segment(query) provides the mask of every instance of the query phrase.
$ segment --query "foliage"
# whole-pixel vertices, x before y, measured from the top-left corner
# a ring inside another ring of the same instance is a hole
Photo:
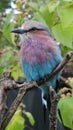
[[[27,115],[26,116],[28,119],[30,124],[33,126],[35,122],[33,116],[31,115],[32,114],[23,110],[22,111],[22,107],[24,107],[24,105],[23,104],[19,105],[22,106],[18,108],[11,120],[5,130],[23,130],[26,126],[27,128],[26,122],[25,124],[25,119],[23,115]]]
[[[35,2],[30,0],[31,1],[26,0],[20,1],[21,0],[16,0],[14,6],[15,7],[11,7],[11,11],[6,14],[2,8],[1,13],[0,33],[1,38],[0,41],[0,77],[2,76],[2,72],[6,70],[8,70],[12,72],[12,77],[17,80],[19,78],[23,77],[23,75],[19,61],[19,51],[18,47],[20,43],[19,40],[19,38],[15,35],[10,33],[10,32],[13,28],[21,26],[22,23],[28,18],[30,18],[35,19],[47,24],[50,29],[52,32],[56,40],[62,43],[62,45],[61,47],[63,55],[65,55],[66,52],[70,50],[73,50],[73,12],[73,1],[71,0],[57,0],[59,1],[53,0],[45,0],[47,1],[41,0],[37,2],[37,0]],[[17,71],[18,70],[20,70],[20,77]],[[4,7],[4,8],[6,7],[7,9],[7,3]],[[9,8],[10,4],[10,2],[8,5]]]
[[[66,81],[67,84],[70,85],[70,88],[65,87],[61,89],[60,88],[59,94],[61,95],[61,99],[59,100],[58,107],[59,111],[58,112],[58,117],[62,124],[63,122],[64,126],[68,127],[69,129],[73,129],[73,77],[69,77]]]
[[[64,121],[61,123],[65,124],[63,125],[71,129],[73,129],[73,104],[72,106],[73,102],[73,95],[69,97],[62,99],[64,98],[60,99],[58,106],[60,110],[60,115],[61,113],[62,120],[59,121]],[[59,118],[60,120],[60,117]]]
[[[73,1],[71,0],[70,1],[66,0],[61,0],[63,1],[57,0],[59,1],[54,0],[50,0],[47,5],[40,7],[40,9],[37,9],[36,6],[35,7],[33,3],[29,3],[30,6],[36,10],[35,19],[41,20],[39,19],[43,18],[43,19],[47,25],[48,25],[57,41],[61,42],[63,46],[63,47],[67,47],[69,49],[67,50],[72,49],[73,49],[73,12],[72,14],[73,10]]]
[[[0,2],[0,12],[3,12],[5,9],[6,8],[10,7],[9,6],[9,2],[11,1],[7,0],[3,0],[1,1]]]

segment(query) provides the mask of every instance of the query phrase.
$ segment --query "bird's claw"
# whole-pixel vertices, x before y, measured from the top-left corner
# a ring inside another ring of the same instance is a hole
[[[32,82],[35,87],[38,87],[38,85],[36,81],[34,81]]]

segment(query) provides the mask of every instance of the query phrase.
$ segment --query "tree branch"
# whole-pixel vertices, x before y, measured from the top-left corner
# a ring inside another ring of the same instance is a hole
[[[58,102],[60,98],[60,95],[56,94],[53,88],[51,86],[50,88],[50,94],[51,104],[51,108],[49,118],[49,130],[57,130],[57,108]]]
[[[3,120],[0,127],[1,130],[5,130],[6,127],[8,123],[12,117],[14,113],[19,105],[21,101],[21,100],[23,97],[25,93],[26,92],[24,88],[21,88],[19,91],[19,92],[16,98],[12,104],[9,110]]]
[[[63,68],[69,61],[73,55],[73,51],[69,52],[68,52],[66,56],[63,60],[56,68],[50,75],[48,75],[43,79],[37,82],[38,86],[44,83],[45,82],[46,82],[52,79],[59,71],[63,69]]]
[[[0,89],[0,122],[1,124],[2,120],[6,106],[7,93],[1,86]]]
[[[24,83],[20,85],[16,83],[14,83],[16,82],[10,79],[9,78],[8,80],[9,76],[8,74],[4,76],[4,78],[0,80],[0,89],[1,87],[0,94],[1,94],[0,97],[0,109],[1,117],[3,117],[4,109],[5,111],[6,100],[7,90],[13,89],[17,89],[21,88],[16,98],[10,108],[8,112],[7,111],[7,115],[4,117],[3,121],[1,121],[0,129],[3,130],[4,130],[7,125],[15,112],[23,97],[27,90],[36,86],[39,86],[52,79],[65,65],[66,64],[68,63],[71,58],[73,54],[73,52],[69,52],[64,59],[57,67],[50,75],[48,75],[43,79],[36,82],[35,81],[31,83],[29,82],[24,82]],[[5,95],[5,101],[3,96],[3,95]],[[4,104],[3,102],[4,100]]]

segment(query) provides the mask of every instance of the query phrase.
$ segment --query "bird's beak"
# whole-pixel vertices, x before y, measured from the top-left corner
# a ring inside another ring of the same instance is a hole
[[[17,29],[11,30],[11,33],[15,33],[20,34],[26,33],[24,32],[26,31],[20,28],[15,28]]]

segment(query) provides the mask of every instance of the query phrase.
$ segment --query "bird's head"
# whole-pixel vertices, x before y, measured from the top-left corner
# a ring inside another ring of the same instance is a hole
[[[26,21],[21,27],[22,28],[17,28],[11,31],[11,33],[15,33],[20,34],[22,39],[23,39],[29,35],[32,35],[33,33],[33,35],[37,33],[38,35],[42,33],[38,33],[40,32],[44,32],[48,34],[48,35],[52,37],[51,33],[46,25],[43,24],[37,21],[28,20],[30,21]]]

